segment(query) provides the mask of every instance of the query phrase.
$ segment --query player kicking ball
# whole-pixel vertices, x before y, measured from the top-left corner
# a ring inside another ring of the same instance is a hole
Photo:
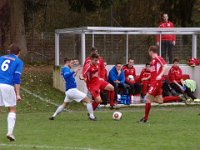
[[[55,112],[49,119],[50,120],[54,120],[56,116],[64,110],[68,105],[71,101],[82,102],[86,103],[86,105],[89,115],[89,119],[93,121],[97,120],[93,113],[93,108],[91,102],[91,100],[87,97],[85,93],[82,92],[77,89],[77,85],[75,79],[75,77],[80,69],[80,66],[77,67],[75,71],[74,71],[71,69],[74,63],[75,62],[71,59],[64,58],[64,65],[61,70],[61,76],[62,74],[64,81],[65,79],[66,89],[66,93],[65,91],[66,96],[62,105],[59,106]]]
[[[18,58],[18,57],[20,53],[20,49],[16,44],[12,44],[10,47],[9,51],[10,53],[9,55],[1,56],[0,59],[0,106],[3,106],[8,107],[8,111],[9,111],[7,119],[7,124],[8,128],[7,137],[10,141],[15,141],[15,136],[14,138],[13,131],[15,126],[16,118],[16,102],[21,100],[20,93],[20,78],[23,68],[23,64],[22,60]]]
[[[139,123],[146,123],[148,120],[149,113],[151,108],[151,102],[153,101],[159,103],[163,103],[162,90],[162,77],[165,72],[167,68],[167,65],[165,61],[162,57],[157,55],[158,47],[156,46],[150,46],[148,52],[152,59],[150,63],[150,69],[151,77],[150,86],[148,90],[146,97],[145,114],[143,118],[140,119]]]
[[[96,110],[97,106],[98,108],[99,103],[102,103],[102,100],[100,94],[100,90],[114,91],[114,87],[109,83],[104,80],[105,79],[100,78],[99,73],[99,64],[98,66],[99,59],[99,55],[96,53],[94,53],[90,55],[91,61],[84,66],[82,71],[82,75],[80,77],[81,80],[84,80],[90,93],[94,99],[93,106],[93,110]]]

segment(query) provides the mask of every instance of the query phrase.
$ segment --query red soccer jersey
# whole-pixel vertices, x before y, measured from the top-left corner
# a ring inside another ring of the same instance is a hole
[[[176,36],[172,34],[164,34],[161,36],[161,40],[168,41],[175,41],[176,40]],[[175,25],[171,22],[170,21],[166,22],[161,22],[159,26],[161,28],[173,28],[174,26]],[[159,42],[160,38],[160,37],[158,34],[156,37],[156,41]]]
[[[156,56],[154,59],[153,57],[150,63],[150,67],[151,77],[151,82],[157,81],[156,80],[157,76],[161,73],[162,69],[163,66],[167,64],[166,63],[164,59],[160,56]]]
[[[150,71],[145,68],[141,71],[140,76],[140,82],[143,82],[142,79],[145,78],[152,76],[151,75]],[[150,81],[150,78],[147,80],[145,81]]]
[[[181,68],[172,66],[170,70],[169,71],[168,75],[169,79],[170,84],[171,83],[175,80],[175,81],[180,82],[182,78],[182,72]]]
[[[125,77],[125,81],[130,84],[134,84],[136,80],[136,71],[133,65],[130,69],[128,66],[128,64],[126,65],[124,65],[122,69],[124,70]],[[133,75],[134,79],[133,81],[130,81],[128,78],[129,75]]]
[[[98,68],[99,70],[98,71],[99,77],[105,79],[105,68],[104,61],[102,57],[99,57],[99,60],[97,66],[98,64]],[[84,66],[83,67],[87,64],[91,62],[91,58],[89,57],[88,56],[85,60]]]
[[[105,73],[104,80],[107,81],[108,79],[108,72],[105,68]]]
[[[90,63],[87,63],[83,68],[82,73],[83,77],[87,79],[86,82],[87,85],[93,83],[97,82],[99,79],[98,71],[99,71],[98,65],[94,65]]]

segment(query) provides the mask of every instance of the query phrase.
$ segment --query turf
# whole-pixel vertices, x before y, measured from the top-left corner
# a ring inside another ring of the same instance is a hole
[[[53,121],[48,120],[48,117],[55,111],[56,106],[50,104],[49,101],[59,104],[63,102],[64,93],[57,90],[52,87],[52,66],[26,66],[22,78],[22,87],[41,97],[45,101],[42,101],[34,96],[23,91],[21,95],[23,99],[17,106],[17,119],[15,131],[15,134],[17,141],[13,143],[8,142],[5,137],[7,128],[6,123],[6,118],[7,116],[6,109],[1,109],[0,118],[0,150],[43,150],[47,149],[60,150],[64,149],[75,150],[134,150],[157,150],[155,149],[164,150],[172,149],[181,150],[190,150],[200,149],[199,139],[200,133],[200,116],[198,115],[200,112],[200,106],[163,107],[153,107],[150,116],[150,122],[147,124],[138,124],[137,122],[143,115],[144,108],[133,108],[119,109],[123,114],[123,119],[119,121],[112,121],[112,114],[114,112],[107,109],[102,109],[95,112],[98,119],[98,121],[94,122],[88,121],[86,109],[80,104],[74,103],[69,107],[74,111],[70,112],[64,112],[61,114]]]
[[[151,150],[160,149],[164,150],[173,149],[179,150],[200,149],[199,139],[200,133],[200,116],[198,116],[199,110],[198,106],[191,107],[169,107],[165,108],[157,107],[152,110],[149,124],[138,124],[137,121],[143,115],[143,109],[139,108],[125,109],[120,110],[123,114],[123,119],[119,121],[113,121],[111,118],[113,111],[103,109],[95,113],[99,121],[92,122],[87,119],[86,111],[80,111],[64,112],[61,114],[53,121],[48,120],[48,118],[51,114],[51,112],[47,113],[19,113],[17,116],[17,121],[15,133],[17,141],[13,143],[8,142],[4,135],[6,134],[6,113],[1,114],[0,119],[1,124],[0,133],[0,142],[1,140],[0,149],[2,150],[35,149],[83,149],[112,150],[119,149],[128,150],[132,149],[141,150],[146,149]]]

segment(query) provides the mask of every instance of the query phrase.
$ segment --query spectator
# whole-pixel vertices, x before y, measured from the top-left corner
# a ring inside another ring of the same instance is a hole
[[[176,36],[174,35],[169,34],[165,34],[161,36],[161,54],[164,59],[167,60],[166,54],[167,55],[168,53],[168,59],[170,64],[172,64],[173,58],[172,46],[175,46],[176,42],[175,43],[176,39]],[[174,26],[174,24],[168,20],[168,15],[167,13],[163,13],[162,16],[162,21],[159,26],[161,28],[173,28]],[[158,47],[160,44],[160,36],[157,36],[156,40]]]
[[[141,95],[143,100],[144,100],[149,87],[150,87],[150,80],[151,76],[150,69],[150,64],[148,63],[147,62],[145,68],[141,71],[139,79],[140,79],[140,82],[142,86],[142,90]]]
[[[182,71],[180,67],[179,66],[179,61],[178,59],[174,59],[173,61],[173,65],[169,71],[168,75],[170,84],[171,86],[177,93],[184,94],[186,98],[192,98],[193,100],[196,99],[196,98],[191,91],[190,88],[189,89],[186,85],[185,87],[184,80],[182,78]]]
[[[123,68],[125,76],[125,82],[128,86],[129,85],[130,88],[129,93],[133,95],[138,94],[140,93],[142,88],[140,83],[135,82],[137,81],[136,71],[133,65],[134,64],[134,60],[130,58],[129,57],[128,64],[124,65]]]
[[[119,93],[122,94],[127,94],[127,92],[125,82],[125,78],[124,71],[122,69],[122,63],[118,62],[119,63],[115,63],[117,64],[110,70],[108,78],[108,82],[112,84],[114,87],[115,96],[114,99],[117,100],[117,95],[119,92],[118,93],[119,88],[123,91]]]

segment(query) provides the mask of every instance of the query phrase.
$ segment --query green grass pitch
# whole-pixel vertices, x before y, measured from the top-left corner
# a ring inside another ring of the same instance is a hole
[[[200,116],[198,115],[200,112],[200,106],[163,107],[152,107],[150,114],[150,123],[146,124],[138,124],[137,121],[143,116],[144,108],[125,108],[118,110],[123,113],[122,120],[118,121],[112,120],[112,113],[115,112],[108,109],[98,110],[95,114],[99,121],[92,122],[87,119],[87,112],[83,106],[77,103],[73,103],[70,107],[73,112],[63,112],[53,121],[48,120],[48,117],[55,111],[56,107],[48,103],[49,100],[57,104],[63,103],[64,93],[52,88],[52,71],[45,66],[38,69],[30,66],[25,68],[22,78],[22,87],[42,97],[46,102],[40,100],[32,95],[22,91],[21,95],[23,99],[17,106],[17,120],[14,133],[17,141],[12,143],[7,140],[5,136],[7,131],[7,125],[6,121],[7,115],[5,108],[1,109],[0,118],[0,150],[67,150],[146,150],[200,150]]]
[[[96,114],[98,121],[89,121],[87,118],[87,111],[80,111],[64,112],[61,114],[53,121],[48,120],[48,118],[52,112],[32,113],[19,113],[17,116],[17,121],[15,131],[17,142],[9,143],[5,137],[6,131],[6,113],[1,114],[0,119],[1,126],[0,131],[0,149],[4,150],[39,149],[71,149],[112,150],[120,149],[129,150],[131,149],[140,150],[146,149],[151,150],[160,149],[165,150],[172,149],[181,150],[186,149],[196,150],[200,149],[199,139],[200,133],[200,116],[198,116],[199,111],[199,107],[183,107],[153,108],[151,114],[149,124],[138,124],[137,121],[143,114],[143,109],[139,108],[134,109],[124,109],[120,110],[123,114],[122,120],[118,121],[111,120],[113,111],[105,110],[97,111]]]

